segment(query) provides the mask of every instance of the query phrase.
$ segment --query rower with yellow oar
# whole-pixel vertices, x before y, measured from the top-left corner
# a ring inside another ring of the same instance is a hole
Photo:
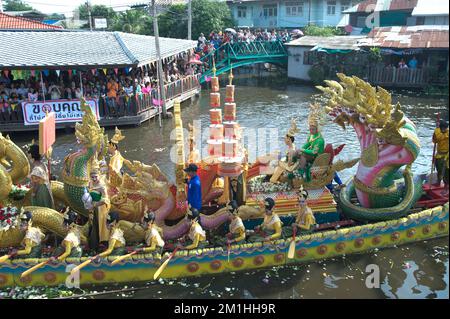
[[[180,247],[180,248],[189,250],[199,248],[204,248],[208,243],[206,239],[206,234],[199,222],[200,214],[197,209],[191,207],[188,211],[187,218],[190,222],[190,227],[189,231],[187,235],[188,239],[187,240],[192,243],[185,247]]]
[[[20,250],[14,249],[10,254],[0,257],[0,263],[5,262],[10,259],[14,258],[18,259],[33,258],[40,258],[42,253],[42,242],[45,237],[45,235],[40,228],[32,226],[32,212],[26,211],[21,213],[20,218],[20,230],[25,232],[24,238],[22,242],[23,249]]]
[[[314,215],[311,209],[307,204],[307,199],[309,195],[307,191],[303,188],[302,184],[298,193],[299,199],[298,198],[299,203],[299,207],[296,219],[294,223],[292,224],[292,228],[298,233],[300,232],[304,234],[312,232],[312,229],[316,222]]]
[[[272,211],[275,206],[275,201],[269,197],[264,200],[265,217],[263,223],[260,225],[255,227],[255,233],[248,239],[250,242],[265,241],[269,241],[279,239],[282,235],[282,222],[278,215]]]
[[[110,230],[110,235],[108,243],[108,249],[98,255],[100,257],[105,257],[111,255],[123,255],[126,251],[126,246],[125,248],[126,243],[123,230],[119,227],[118,223],[119,219],[119,214],[116,212],[109,212],[107,220],[107,226]]]
[[[238,208],[237,202],[233,200],[229,204],[229,209],[231,216],[230,218],[229,233],[226,235],[229,243],[239,243],[243,241],[245,241],[246,235],[246,230],[243,222],[241,218],[239,217]]]
[[[79,258],[82,256],[81,237],[80,231],[76,224],[77,215],[75,212],[71,211],[69,207],[67,207],[64,215],[63,225],[68,231],[66,236],[59,247],[54,251],[53,255],[54,257],[59,256],[57,259],[62,262],[67,258]]]

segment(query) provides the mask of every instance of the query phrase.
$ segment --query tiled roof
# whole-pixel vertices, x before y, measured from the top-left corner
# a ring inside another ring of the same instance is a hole
[[[0,68],[27,68],[90,67],[94,68],[114,66],[138,66],[150,63],[157,60],[154,42],[154,37],[149,36],[129,34],[120,32],[80,31],[62,31],[0,31]],[[196,42],[178,39],[160,38],[162,59],[188,50],[196,46]]]
[[[0,30],[45,30],[58,29],[62,29],[62,27],[43,23],[33,20],[21,17],[13,16],[0,12]]]
[[[375,6],[375,11],[379,11],[402,10],[412,10],[416,7],[418,0],[366,0],[343,12],[346,13],[363,12],[370,13],[370,6]]]
[[[420,26],[398,27],[388,27],[374,28],[365,39],[359,40],[359,46],[375,46],[385,48],[436,48],[449,49],[449,25],[445,26]]]

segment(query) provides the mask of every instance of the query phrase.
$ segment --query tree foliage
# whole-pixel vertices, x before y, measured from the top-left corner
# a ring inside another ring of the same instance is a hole
[[[124,11],[119,13],[113,18],[111,28],[114,31],[120,31],[130,33],[140,34],[145,35],[149,35],[153,33],[153,21],[151,17],[142,9],[135,9],[131,10]]]
[[[212,0],[192,0],[192,37],[195,38],[201,33],[208,34],[212,31],[219,31],[234,25],[230,9],[226,3],[222,1]],[[169,7],[168,11],[160,15],[158,18],[161,36],[181,38],[186,38],[188,26],[187,5],[185,4],[181,5],[177,4]]]
[[[29,5],[25,3],[20,0],[7,0],[5,1],[4,10],[7,11],[26,11],[33,10],[33,8]]]
[[[305,36],[321,36],[325,37],[339,35],[343,35],[346,33],[339,29],[338,29],[334,27],[321,27],[313,25],[310,25],[305,27],[303,31]]]

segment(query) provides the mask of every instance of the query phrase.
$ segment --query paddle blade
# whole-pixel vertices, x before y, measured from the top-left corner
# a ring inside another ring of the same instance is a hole
[[[168,258],[158,269],[155,273],[154,276],[154,280],[156,280],[164,270],[168,264],[171,258]]]
[[[93,259],[89,259],[87,260],[81,264],[72,269],[71,274],[72,275],[73,275],[77,272],[81,270],[83,268],[91,263]]]
[[[295,244],[295,240],[292,240],[289,247],[288,256],[289,259],[293,259],[295,254],[295,248],[296,248]]]
[[[49,262],[47,261],[43,261],[45,262],[42,262],[34,266],[22,273],[20,278],[23,278],[27,276],[36,270],[43,267],[44,266]]]
[[[9,259],[9,255],[3,255],[5,256],[0,257],[0,263],[4,263],[5,262]]]

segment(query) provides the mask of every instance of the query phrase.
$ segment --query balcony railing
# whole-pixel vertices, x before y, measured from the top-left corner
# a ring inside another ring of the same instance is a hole
[[[401,69],[393,67],[370,67],[368,73],[368,81],[374,85],[400,87],[419,87],[424,85],[445,83],[448,79],[448,77],[440,79],[436,77],[435,70],[431,68],[424,67],[415,69],[407,68]]]
[[[100,116],[102,118],[109,117],[136,116],[151,109],[158,108],[155,104],[158,100],[156,88],[150,94],[135,94],[131,96],[119,96],[116,98],[100,97],[98,101]],[[199,79],[201,74],[195,74],[197,75],[188,76],[182,79],[169,83],[164,86],[165,90],[166,100],[167,101],[177,98],[186,93],[195,89],[200,88]],[[13,123],[24,123],[22,107],[19,103],[13,110],[11,107],[5,108],[0,108],[0,124]]]

